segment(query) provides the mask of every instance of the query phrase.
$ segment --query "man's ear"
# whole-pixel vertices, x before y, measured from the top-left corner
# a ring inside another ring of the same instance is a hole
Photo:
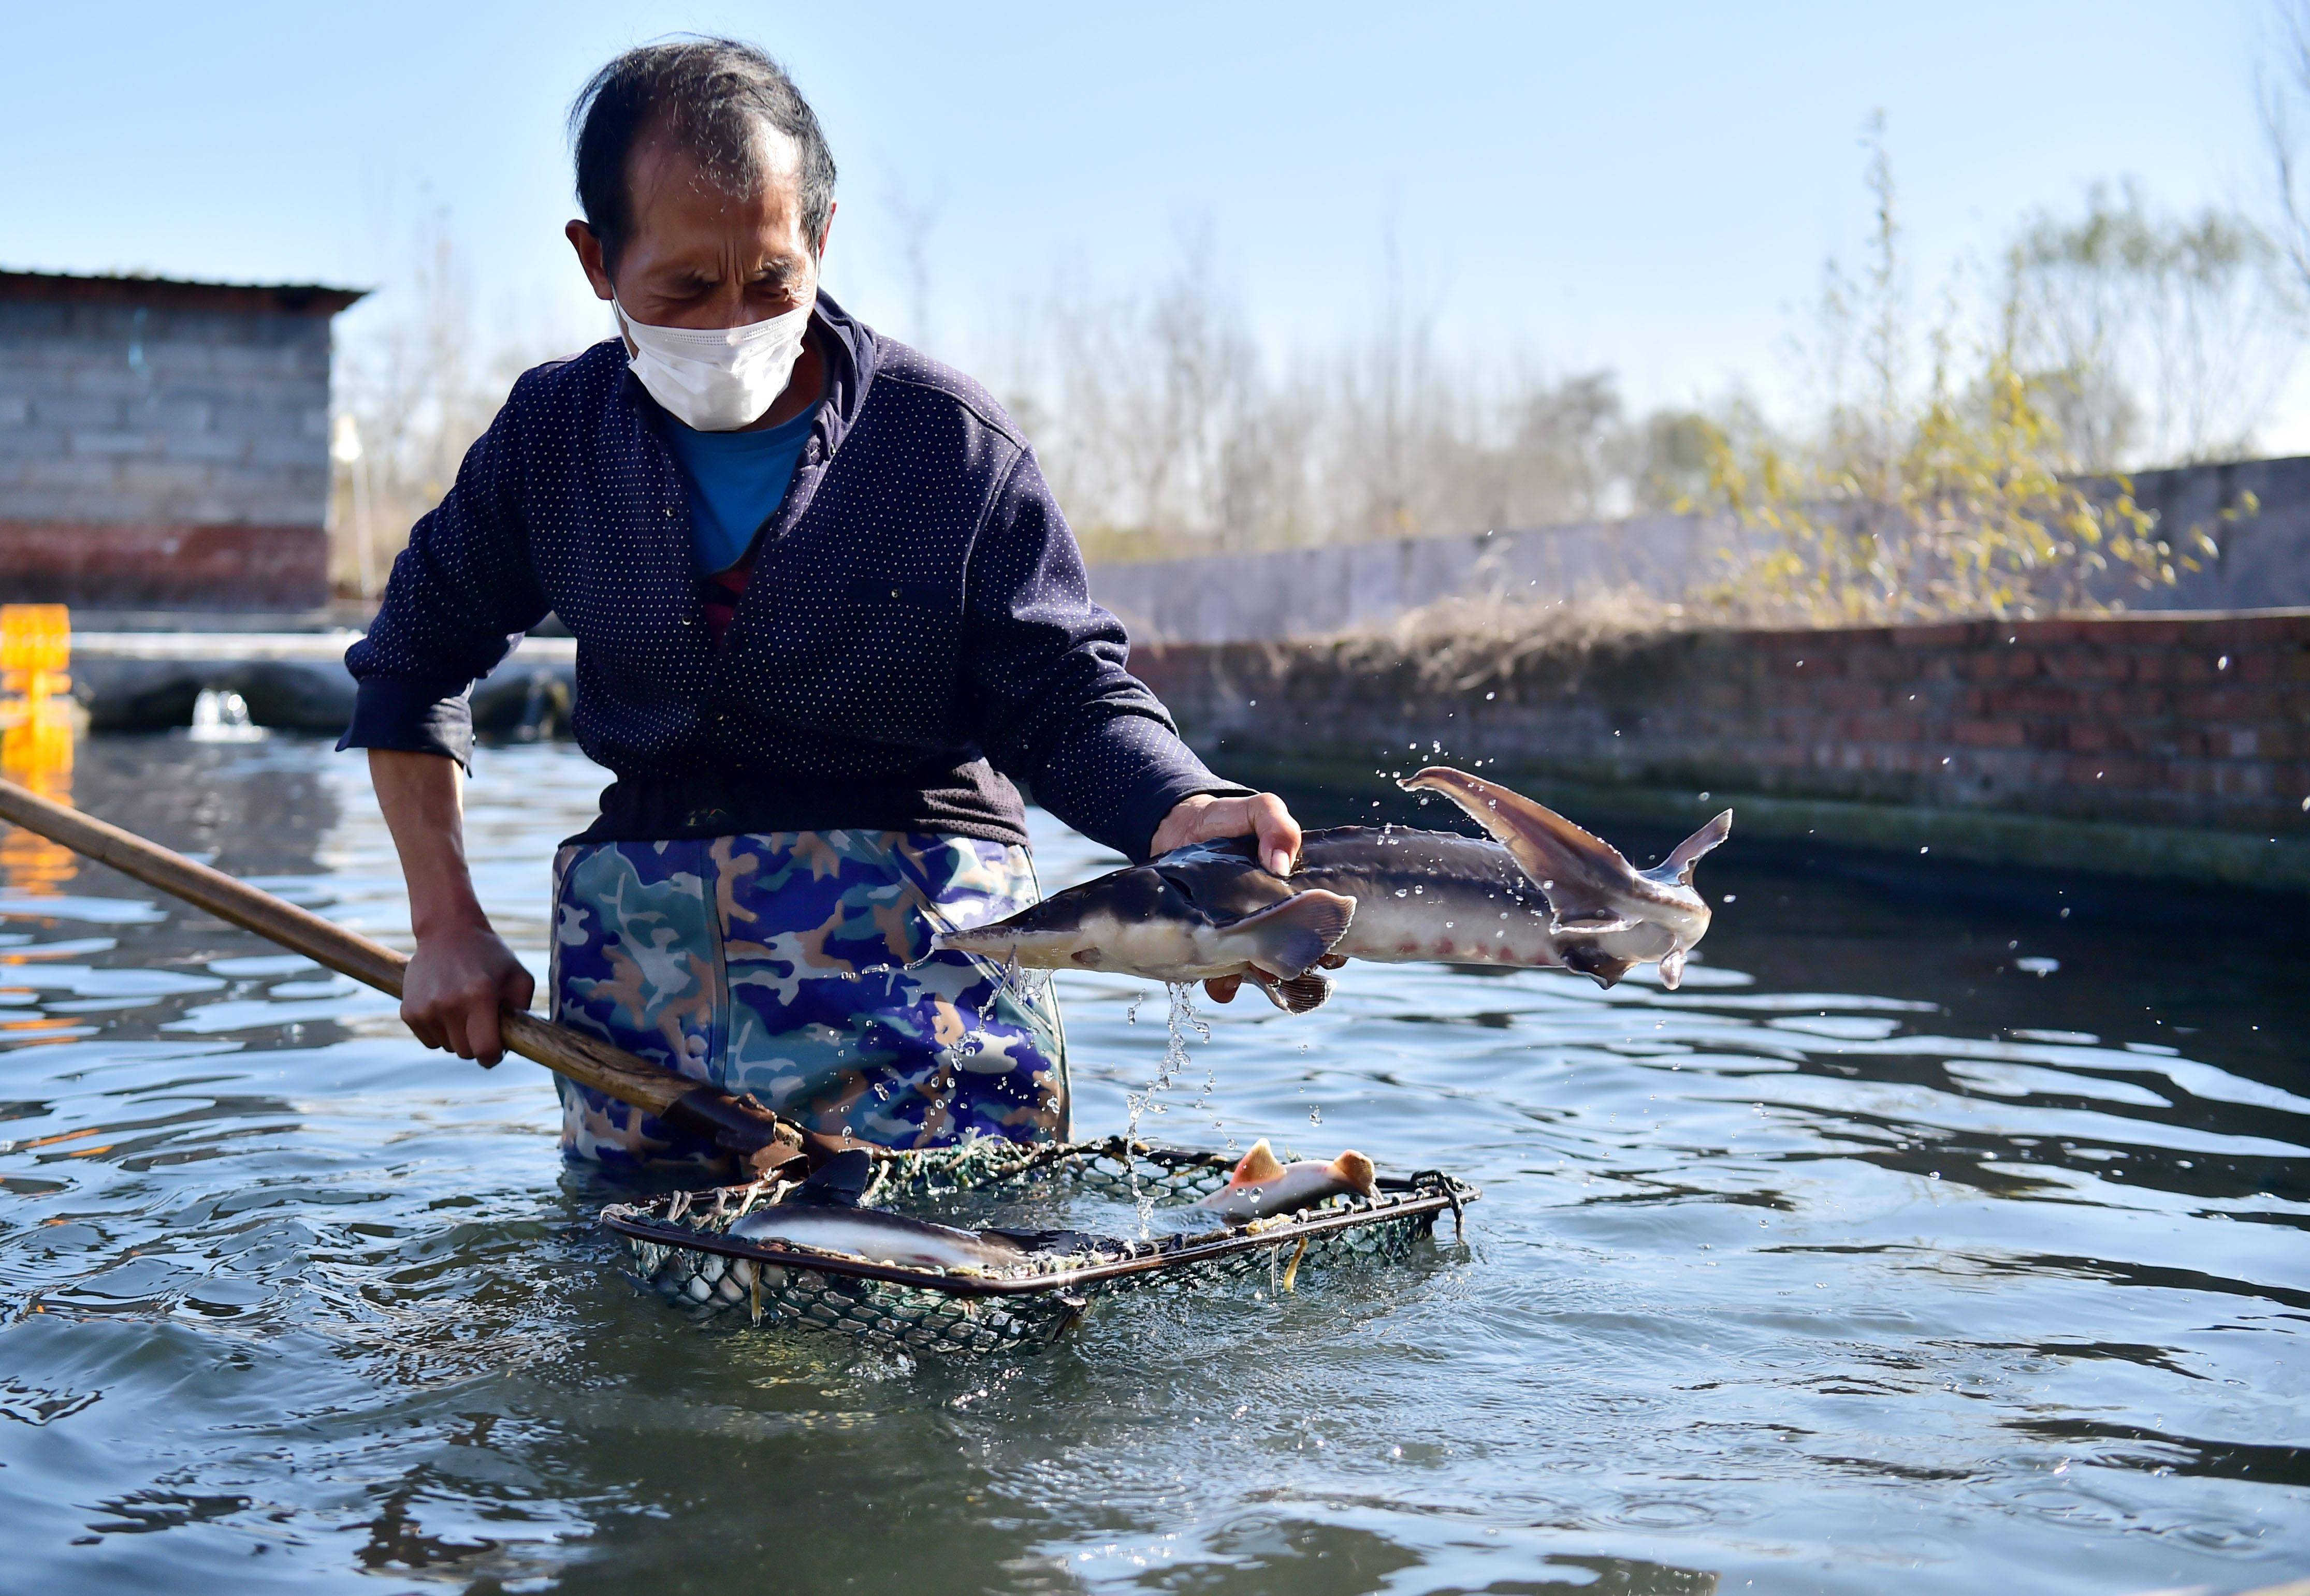
[[[827,218],[816,244],[816,256],[821,264],[824,258],[836,213],[838,209],[838,202],[829,202]]]
[[[614,290],[606,268],[604,250],[601,242],[591,228],[583,220],[572,220],[566,226],[565,234],[577,254],[582,268],[598,298],[605,301],[614,299]]]

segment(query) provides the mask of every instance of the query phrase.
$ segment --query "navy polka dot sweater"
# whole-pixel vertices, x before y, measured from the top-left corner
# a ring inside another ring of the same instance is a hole
[[[1137,859],[1161,818],[1185,796],[1246,790],[1217,779],[1183,743],[1159,700],[1127,671],[1124,629],[1089,598],[1081,556],[1028,446],[1002,408],[973,381],[856,323],[821,294],[813,324],[830,369],[829,391],[784,501],[758,538],[751,577],[726,636],[717,647],[702,614],[683,477],[659,429],[665,423],[612,341],[524,375],[440,505],[415,525],[373,628],[346,655],[360,697],[343,746],[412,750],[470,759],[469,690],[551,612],[578,639],[574,731],[586,753],[616,775],[587,838],[641,839],[846,827],[944,832],[1009,842],[1026,841],[1018,778],[1064,821]]]

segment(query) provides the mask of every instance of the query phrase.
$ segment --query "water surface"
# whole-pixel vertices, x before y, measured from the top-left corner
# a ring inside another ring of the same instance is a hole
[[[1149,1132],[1207,1146],[1265,1135],[1325,1158],[1351,1144],[1397,1167],[1445,1165],[1487,1188],[1467,1231],[1402,1267],[1304,1278],[1298,1292],[1107,1305],[1075,1342],[1019,1361],[920,1365],[829,1339],[700,1328],[630,1283],[591,1216],[610,1193],[559,1164],[547,1078],[517,1060],[490,1074],[416,1047],[383,999],[15,833],[0,850],[0,1588],[687,1591],[1630,1592],[2235,1589],[2310,1572],[2310,1247],[2303,942],[2185,915],[2060,915],[2045,892],[1997,905],[1743,861],[1737,838],[1702,874],[1725,908],[1681,993],[1553,975],[1354,967],[1330,1007],[1294,1022],[1252,998],[1222,1011]],[[390,941],[407,941],[400,883],[359,761],[279,738],[233,746],[120,738],[82,745],[75,801]],[[498,923],[542,970],[550,845],[583,824],[602,776],[566,747],[486,752],[472,795],[473,852]],[[1161,1058],[1163,1003],[1128,981],[1065,977],[1080,1131],[1112,1132]],[[1046,887],[1104,867],[1098,850],[1038,819]]]

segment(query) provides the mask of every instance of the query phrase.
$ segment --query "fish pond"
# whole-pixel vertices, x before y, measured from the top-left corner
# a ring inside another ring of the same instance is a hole
[[[1220,1010],[1142,1127],[1161,1141],[1371,1153],[1385,1171],[1442,1166],[1483,1186],[1483,1200],[1408,1262],[1102,1304],[1073,1338],[1030,1357],[916,1362],[839,1339],[695,1323],[630,1279],[595,1212],[626,1195],[560,1163],[548,1078],[517,1060],[491,1073],[418,1048],[384,999],[15,832],[0,848],[0,1590],[969,1591],[1664,1592],[2236,1590],[2310,1573],[2310,1099],[2302,906],[2201,892],[2088,897],[2077,884],[1816,860],[1750,846],[1737,829],[1700,875],[1719,918],[1681,989],[1427,967],[1350,967],[1327,1008],[1290,1020],[1252,996]],[[307,742],[86,741],[66,784],[74,802],[391,941],[407,936],[400,881],[360,762]],[[602,776],[566,746],[488,751],[471,794],[473,853],[498,923],[542,969],[551,846],[585,822]],[[1165,997],[1124,980],[1064,976],[1079,1134],[1115,1132],[1163,1062]],[[1040,817],[1045,885],[1086,878],[1111,861]]]

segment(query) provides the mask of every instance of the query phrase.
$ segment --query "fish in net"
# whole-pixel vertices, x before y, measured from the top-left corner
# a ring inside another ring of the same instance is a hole
[[[625,1242],[635,1274],[702,1320],[737,1314],[751,1324],[843,1332],[908,1354],[984,1354],[1045,1347],[1070,1331],[1099,1299],[1142,1290],[1188,1291],[1264,1275],[1289,1290],[1302,1270],[1407,1258],[1447,1212],[1458,1218],[1479,1190],[1437,1170],[1401,1177],[1379,1176],[1370,1194],[1340,1193],[1319,1205],[1245,1223],[1121,1238],[1068,1228],[1002,1232],[1033,1236],[1038,1244],[1013,1267],[987,1271],[886,1262],[731,1233],[741,1219],[794,1196],[795,1184],[769,1180],[605,1207],[601,1220]],[[1027,1146],[988,1140],[924,1151],[875,1151],[859,1201],[897,1211],[928,1204],[998,1207],[1081,1194],[1140,1211],[1208,1219],[1191,1206],[1226,1184],[1236,1160],[1224,1154],[1162,1148],[1120,1138]]]

